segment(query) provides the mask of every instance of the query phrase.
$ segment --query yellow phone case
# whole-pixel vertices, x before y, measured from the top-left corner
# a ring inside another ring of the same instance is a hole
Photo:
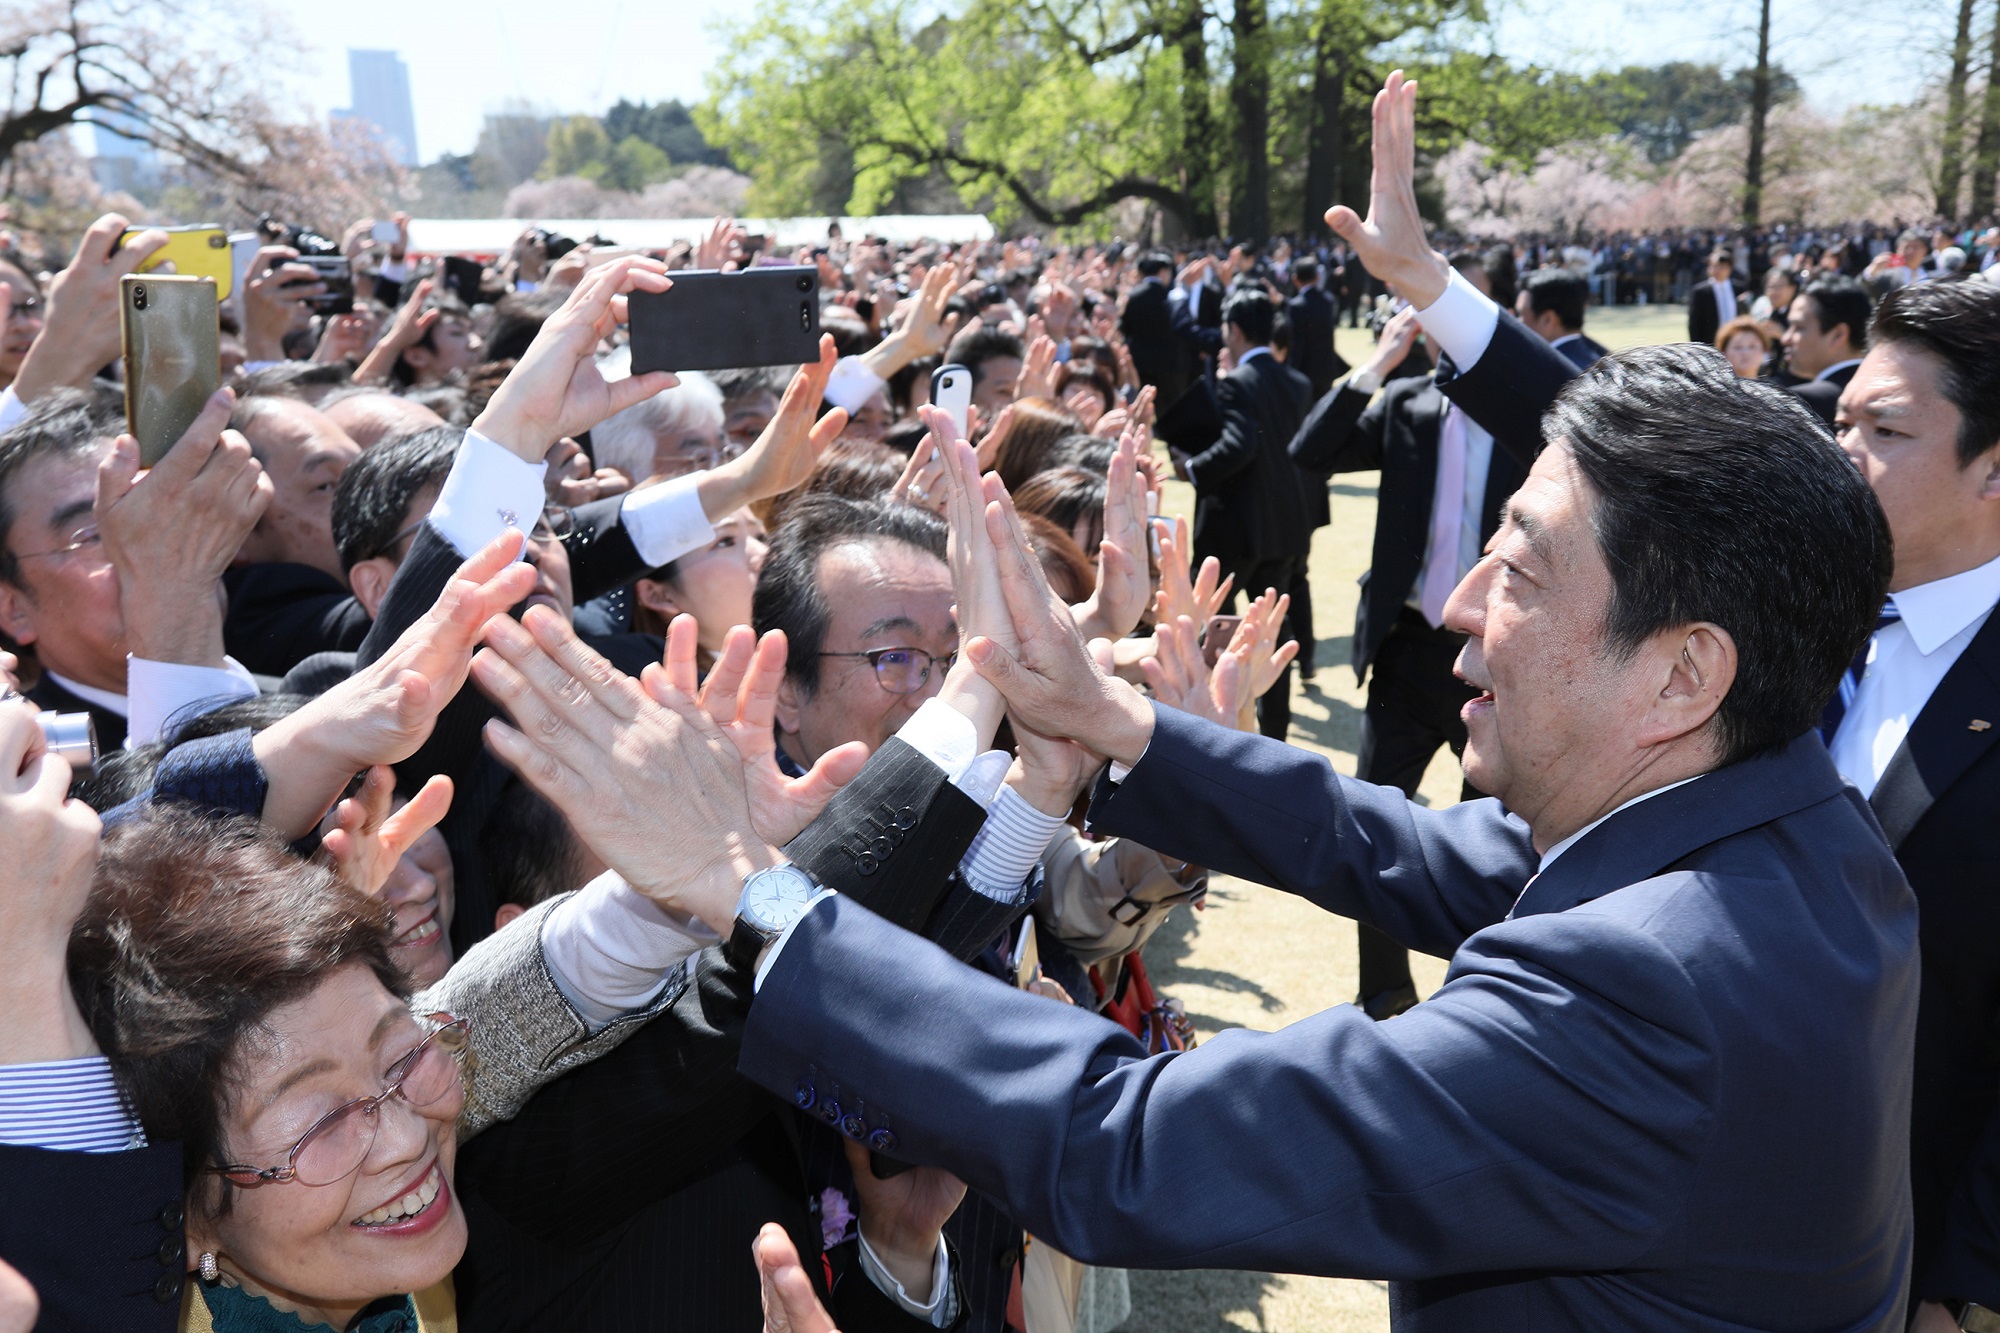
[[[215,223],[155,228],[132,227],[120,236],[120,249],[134,236],[145,230],[163,230],[169,235],[168,243],[144,262],[137,271],[143,273],[157,272],[169,265],[168,271],[176,276],[209,278],[215,280],[217,302],[229,299],[233,286],[232,253],[225,230]]]

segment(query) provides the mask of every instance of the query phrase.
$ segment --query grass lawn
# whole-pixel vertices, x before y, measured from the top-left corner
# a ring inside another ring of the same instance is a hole
[[[1184,1001],[1198,1031],[1205,1036],[1230,1026],[1270,1031],[1356,997],[1355,926],[1287,894],[1217,876],[1203,912],[1178,911],[1147,946],[1146,961],[1159,989]],[[1175,1273],[1132,1272],[1133,1315],[1123,1327],[1148,1333],[1218,1333],[1222,1330],[1265,1330],[1271,1333],[1383,1333],[1388,1327],[1386,1285],[1372,1282],[1230,1272],[1195,1271]],[[1366,570],[1372,543],[1378,473],[1336,476],[1332,489],[1332,524],[1317,533],[1311,559],[1320,668],[1312,685],[1295,685],[1293,742],[1326,754],[1341,773],[1354,773],[1364,695],[1349,664],[1359,576]],[[1685,339],[1684,306],[1593,308],[1585,329],[1611,349]],[[1461,784],[1458,763],[1442,749],[1426,775],[1418,798],[1435,807],[1454,803]],[[1372,343],[1367,331],[1341,328],[1338,335],[1339,352],[1356,365],[1368,356]],[[1413,969],[1421,994],[1436,988],[1444,976],[1444,960],[1417,958]],[[1192,489],[1173,481],[1164,500],[1167,512],[1190,512]]]

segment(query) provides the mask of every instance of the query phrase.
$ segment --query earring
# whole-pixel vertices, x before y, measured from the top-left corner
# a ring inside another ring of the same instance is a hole
[[[211,1251],[203,1251],[199,1258],[199,1272],[203,1281],[210,1284],[216,1283],[219,1279],[219,1268],[215,1254]]]

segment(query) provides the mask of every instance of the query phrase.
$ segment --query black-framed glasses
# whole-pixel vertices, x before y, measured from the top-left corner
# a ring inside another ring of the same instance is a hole
[[[438,1026],[388,1070],[388,1086],[377,1096],[350,1101],[320,1118],[290,1149],[284,1166],[265,1168],[236,1164],[206,1167],[206,1171],[245,1187],[294,1181],[310,1186],[328,1186],[355,1172],[367,1158],[375,1140],[383,1104],[400,1095],[413,1109],[433,1106],[463,1088],[460,1058],[469,1046],[469,1020],[442,1013],[429,1016]]]
[[[20,560],[65,556],[94,545],[100,544],[102,540],[98,525],[93,521],[73,530],[66,544],[47,550],[21,554],[14,558]]]
[[[855,652],[823,652],[817,655],[822,658],[865,658],[873,670],[879,685],[890,693],[902,695],[917,693],[928,682],[934,665],[940,665],[947,673],[957,659],[956,651],[942,655],[934,655],[912,647],[893,647]]]

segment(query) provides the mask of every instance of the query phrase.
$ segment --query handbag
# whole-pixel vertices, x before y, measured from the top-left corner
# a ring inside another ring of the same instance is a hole
[[[1124,954],[1115,992],[1107,996],[1105,982],[1097,965],[1088,971],[1099,1000],[1099,1012],[1132,1033],[1150,1054],[1192,1049],[1197,1041],[1182,1001],[1157,995],[1138,950]]]

